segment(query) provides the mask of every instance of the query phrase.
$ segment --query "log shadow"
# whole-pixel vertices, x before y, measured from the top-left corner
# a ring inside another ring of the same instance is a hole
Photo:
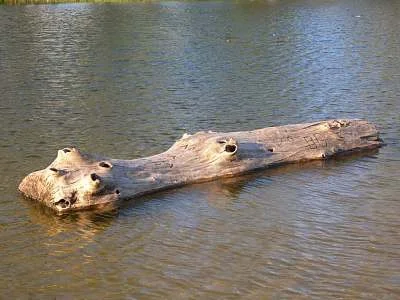
[[[77,211],[66,214],[58,214],[52,209],[42,203],[25,197],[21,195],[20,197],[23,202],[27,204],[28,214],[33,223],[41,225],[47,233],[48,235],[53,236],[67,232],[77,232],[85,239],[90,240],[98,233],[102,232],[112,224],[114,219],[119,215],[118,205],[117,207],[113,202],[108,206],[91,210]]]
[[[174,194],[183,189],[187,191],[201,190],[208,200],[211,206],[222,208],[239,197],[245,186],[256,180],[272,178],[276,176],[280,176],[292,173],[303,172],[306,170],[325,168],[330,168],[349,164],[363,157],[376,158],[379,149],[343,154],[327,160],[319,160],[280,165],[275,166],[264,169],[254,170],[248,173],[233,177],[218,179],[214,181],[193,184],[160,191],[118,202],[108,204],[100,208],[96,207],[86,210],[70,212],[67,214],[58,214],[52,209],[41,203],[22,196],[21,197],[28,204],[31,217],[34,222],[44,225],[53,234],[57,233],[62,227],[62,230],[76,230],[77,223],[81,227],[89,227],[95,232],[100,231],[112,224],[113,220],[119,216],[120,210],[130,210],[142,206],[148,201],[158,198],[174,197]]]
[[[155,198],[160,198],[173,197],[174,194],[184,190],[190,194],[190,191],[201,190],[208,200],[211,206],[222,208],[227,204],[237,199],[243,191],[244,187],[257,180],[270,179],[279,176],[313,170],[337,167],[350,164],[355,161],[367,157],[375,159],[380,149],[372,149],[337,155],[331,159],[300,162],[274,166],[264,169],[253,170],[245,174],[227,178],[222,178],[212,181],[200,183],[196,183],[180,187],[160,191],[121,202],[119,209],[134,209],[135,207],[142,206],[145,202],[153,200]],[[266,180],[264,184],[269,184]]]

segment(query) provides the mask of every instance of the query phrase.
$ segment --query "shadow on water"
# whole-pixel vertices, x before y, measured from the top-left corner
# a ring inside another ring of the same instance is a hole
[[[21,196],[26,204],[27,203],[30,218],[33,223],[38,224],[44,227],[49,235],[56,235],[65,232],[74,232],[79,231],[83,237],[89,238],[104,230],[111,225],[114,219],[118,216],[119,212],[115,205],[110,205],[106,207],[83,211],[73,212],[66,214],[60,215],[50,208],[41,203],[31,199]]]
[[[360,152],[356,152],[346,155],[338,156],[333,159],[325,160],[319,160],[275,166],[267,169],[257,170],[237,177],[225,178],[212,182],[204,184],[208,194],[210,194],[208,198],[215,202],[219,201],[219,197],[213,197],[213,195],[223,195],[231,201],[237,199],[242,192],[244,187],[256,181],[261,181],[265,184],[273,183],[273,181],[268,181],[268,179],[289,174],[293,174],[310,170],[327,169],[335,167],[339,167],[346,164],[350,164],[355,161],[363,157],[374,157],[380,151],[377,149]]]
[[[245,187],[258,180],[263,180],[263,184],[268,184],[268,179],[275,177],[293,173],[305,172],[307,170],[327,169],[342,166],[353,162],[363,157],[375,158],[379,150],[375,149],[341,156],[328,160],[320,160],[283,165],[256,171],[240,176],[228,178],[224,178],[214,181],[204,183],[194,184],[179,188],[175,188],[158,192],[132,199],[119,203],[112,203],[107,206],[83,211],[71,212],[67,214],[58,215],[51,209],[39,202],[24,198],[29,207],[29,214],[33,222],[44,225],[51,234],[55,234],[67,231],[76,231],[78,226],[85,234],[90,231],[90,235],[94,235],[98,232],[100,232],[112,224],[113,220],[119,216],[120,210],[124,212],[131,211],[143,207],[144,204],[156,198],[161,198],[163,199],[180,191],[190,192],[199,189],[204,193],[210,205],[215,207],[222,208],[239,197]]]

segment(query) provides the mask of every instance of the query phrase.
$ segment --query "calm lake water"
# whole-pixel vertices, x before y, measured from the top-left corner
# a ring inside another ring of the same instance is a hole
[[[299,299],[303,298],[400,299],[400,1],[344,0],[286,1],[262,2],[167,2],[147,4],[74,4],[23,6],[0,6],[0,255],[0,292],[3,299],[73,299],[77,298],[94,299]],[[98,153],[117,158],[134,158],[164,151],[185,132],[193,133],[199,130],[244,130],[330,118],[364,118],[378,125],[387,146],[374,153],[338,160],[288,166],[233,179],[190,186],[137,199],[112,212],[83,212],[60,217],[20,195],[16,187],[27,173],[47,166],[55,157],[58,149],[72,144],[84,151]]]

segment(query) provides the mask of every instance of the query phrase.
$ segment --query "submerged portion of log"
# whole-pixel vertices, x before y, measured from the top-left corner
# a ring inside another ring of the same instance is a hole
[[[32,173],[25,177],[19,186],[19,190],[26,196],[42,202],[59,212],[83,209],[133,197],[172,187],[242,174],[254,170],[286,163],[329,158],[342,153],[378,148],[382,144],[377,130],[374,125],[362,120],[331,120],[319,122],[273,127],[249,131],[227,133],[209,132],[200,132],[193,135],[186,134],[165,152],[153,156],[131,160],[110,159],[82,153],[75,148],[65,148],[58,151],[57,157],[47,168]]]

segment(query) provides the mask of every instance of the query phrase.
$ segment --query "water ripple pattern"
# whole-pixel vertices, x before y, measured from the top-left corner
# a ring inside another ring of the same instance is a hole
[[[0,251],[0,292],[5,299],[85,298],[92,299],[398,299],[400,295],[400,126],[400,5],[398,1],[346,0],[252,1],[240,0],[108,4],[76,4],[13,6],[0,6],[0,179]],[[387,145],[378,152],[324,162],[291,165],[236,178],[185,187],[148,196],[125,203],[118,209],[76,213],[60,217],[18,194],[17,186],[23,176],[35,169],[41,169],[54,159],[57,149],[74,144],[85,151],[123,158],[146,156],[166,150],[182,133],[203,130],[234,131],[332,118],[364,118],[377,124]]]

